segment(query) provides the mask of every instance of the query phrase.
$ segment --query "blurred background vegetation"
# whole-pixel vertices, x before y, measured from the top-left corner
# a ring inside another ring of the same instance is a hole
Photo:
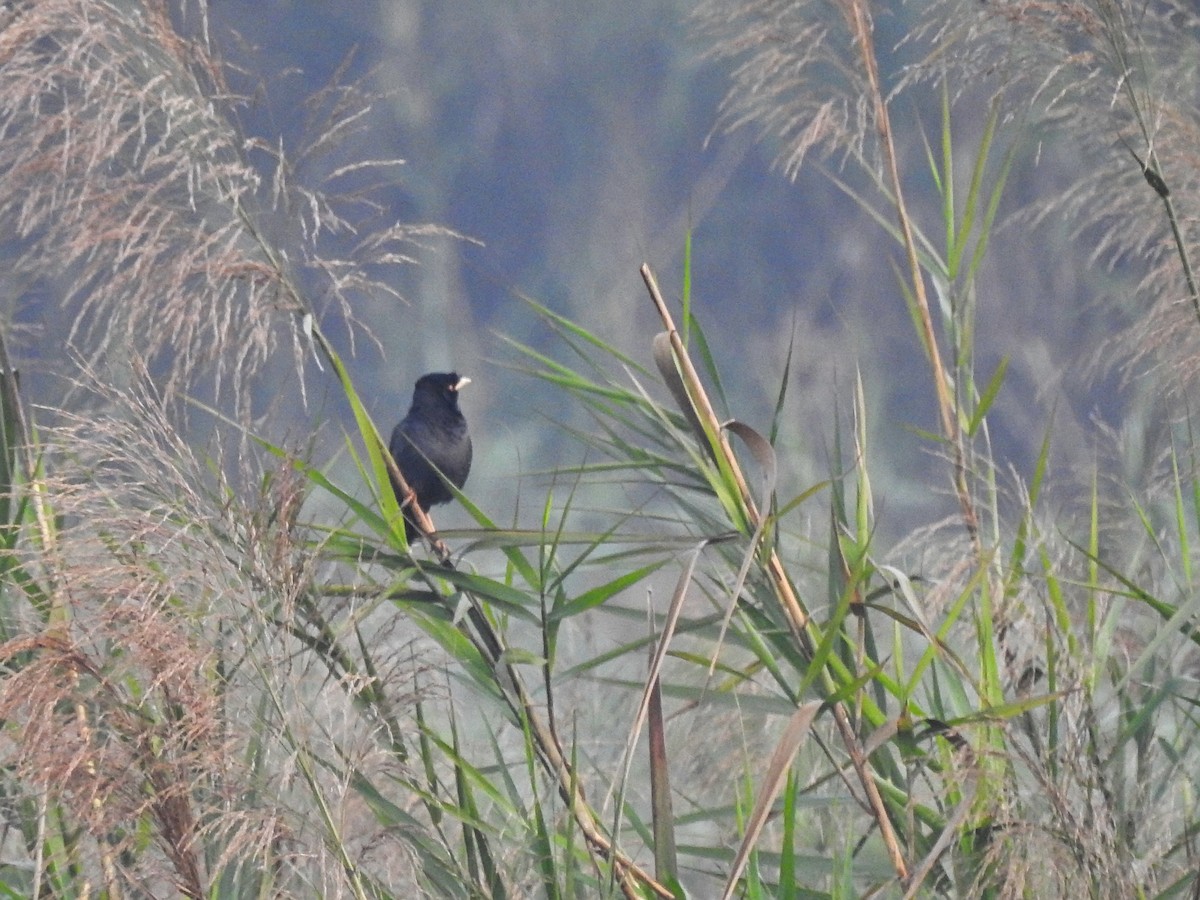
[[[406,221],[437,223],[481,243],[442,240],[416,252],[422,264],[403,273],[394,297],[363,297],[355,312],[379,340],[349,361],[357,380],[371,385],[382,420],[402,413],[417,374],[448,367],[480,373],[468,402],[481,442],[475,488],[482,498],[510,507],[517,475],[574,454],[530,407],[558,419],[573,414],[567,398],[505,373],[504,333],[541,347],[545,337],[518,298],[522,293],[600,333],[614,345],[645,362],[645,332],[656,323],[635,274],[642,261],[653,263],[669,296],[680,297],[685,237],[691,231],[693,300],[742,417],[761,424],[770,411],[791,338],[823,352],[794,354],[789,409],[780,434],[788,461],[781,476],[800,486],[824,471],[831,409],[858,367],[889,376],[866,379],[873,426],[887,436],[880,527],[892,538],[955,508],[936,488],[938,465],[911,427],[928,428],[932,421],[927,377],[913,349],[907,315],[898,295],[885,232],[815,164],[786,179],[777,160],[784,143],[755,124],[728,134],[719,123],[731,64],[713,58],[711,42],[697,32],[692,3],[617,4],[522,3],[517,7],[386,4],[340,8],[222,3],[209,10],[214,25],[235,29],[251,46],[243,61],[258,82],[239,85],[256,99],[243,115],[246,130],[273,140],[304,141],[303,99],[331,79],[352,53],[347,73],[379,93],[367,127],[322,164],[329,170],[351,159],[403,157],[388,213]],[[1041,142],[1036,131],[1013,129],[1004,139],[1021,143],[995,242],[979,276],[979,330],[989,336],[979,364],[989,371],[1009,356],[1009,386],[993,419],[993,437],[1001,460],[1028,474],[1052,410],[1064,455],[1057,462],[1090,466],[1095,454],[1091,416],[1117,422],[1138,391],[1095,360],[1128,311],[1139,272],[1091,258],[1095,246],[1078,222],[1058,214],[1036,228],[1008,216],[1075,184],[1080,154],[1070,142]],[[938,127],[940,99],[936,90],[913,90],[897,101],[905,175],[918,195],[914,215],[929,223],[940,217],[919,129]],[[922,22],[922,7],[898,4],[878,15],[893,89],[922,51],[900,39]],[[972,93],[956,108],[955,127],[964,154],[978,141],[991,88],[961,85]],[[836,155],[822,164],[859,189],[863,179]]]
[[[1200,505],[1190,401],[1199,367],[1200,301],[1191,267],[1197,235],[1197,16],[1188,3],[822,0],[685,3],[351,4],[41,0],[0,9],[0,220],[3,224],[2,689],[5,833],[0,886],[9,896],[1196,896],[1196,546]],[[476,444],[468,497],[435,515],[445,544],[408,548],[375,439],[403,415],[420,373],[454,369],[474,379],[462,401]]]

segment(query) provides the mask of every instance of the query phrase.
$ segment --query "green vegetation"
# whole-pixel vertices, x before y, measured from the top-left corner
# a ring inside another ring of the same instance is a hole
[[[705,5],[693,24],[717,58],[735,62],[724,124],[762,127],[787,178],[813,164],[873,222],[926,384],[930,422],[911,422],[937,462],[925,491],[948,491],[953,513],[885,546],[878,537],[880,443],[870,404],[871,372],[855,372],[846,405],[828,420],[827,472],[806,485],[789,485],[782,434],[794,400],[794,364],[827,351],[796,334],[773,381],[770,422],[751,426],[725,372],[765,359],[721,359],[697,309],[691,234],[677,303],[667,301],[650,264],[640,272],[658,333],[633,349],[528,297],[520,314],[553,337],[544,343],[504,336],[512,382],[573,401],[588,423],[559,423],[578,464],[555,467],[515,512],[457,497],[475,527],[440,532],[422,548],[407,545],[377,421],[335,335],[356,334],[355,302],[391,290],[394,273],[437,228],[377,226],[373,177],[389,160],[339,164],[324,185],[301,184],[275,147],[239,136],[209,38],[179,33],[160,7],[24,5],[0,26],[0,219],[11,231],[15,291],[60,297],[70,368],[32,396],[10,362],[19,332],[15,307],[0,334],[0,703],[5,834],[0,846],[0,896],[137,897],[1182,897],[1196,894],[1199,602],[1193,572],[1200,533],[1199,445],[1188,406],[1200,354],[1200,300],[1194,280],[1197,114],[1183,105],[1200,23],[1173,4],[932,3],[904,40],[881,54],[868,0]],[[999,405],[1017,390],[979,325],[982,280],[1019,163],[1038,141],[1077,140],[1105,174],[1031,210],[1013,202],[1022,223],[1073,210],[1120,259],[1146,254],[1144,321],[1119,337],[1127,366],[1149,368],[1161,387],[1145,451],[1153,478],[1120,480],[1098,464],[1081,479],[1056,467],[1054,420],[1045,423],[1030,472],[1007,471],[991,440]],[[306,391],[332,387],[354,426],[336,442],[322,420],[295,441],[267,397],[282,377]],[[365,114],[370,94],[332,88],[314,153],[331,152]],[[937,126],[896,114],[911,90],[941,98]],[[904,152],[924,162],[919,179],[905,169]]]

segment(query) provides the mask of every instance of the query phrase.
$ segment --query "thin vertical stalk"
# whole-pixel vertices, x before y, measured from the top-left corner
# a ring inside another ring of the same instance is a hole
[[[978,516],[967,480],[963,440],[949,378],[940,352],[918,255],[914,233],[904,194],[886,100],[882,91],[873,38],[873,24],[866,0],[847,0],[843,8],[860,53],[867,78],[874,110],[874,120],[884,154],[899,226],[902,234],[913,294],[919,312],[923,340],[926,346],[938,402],[939,414],[943,436],[952,449],[954,465],[954,485],[965,525],[977,554],[981,553]]]

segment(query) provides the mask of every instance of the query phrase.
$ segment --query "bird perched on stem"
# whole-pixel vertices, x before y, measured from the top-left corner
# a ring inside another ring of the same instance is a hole
[[[459,408],[459,393],[471,380],[452,373],[428,373],[417,380],[410,409],[393,431],[389,443],[389,450],[406,482],[415,495],[415,502],[426,512],[434,505],[448,502],[453,496],[446,482],[460,489],[466,482],[472,459],[472,446],[466,422]],[[405,506],[405,530],[410,543],[418,531],[413,518]],[[403,508],[407,498],[397,484],[392,486]]]

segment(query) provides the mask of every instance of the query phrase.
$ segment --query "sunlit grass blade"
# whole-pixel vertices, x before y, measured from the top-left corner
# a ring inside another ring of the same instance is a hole
[[[978,431],[1002,386],[1009,362],[1009,358],[1004,356],[975,406],[965,429],[968,436],[974,437]]]
[[[336,351],[314,325],[313,329],[328,359],[334,368],[346,399],[351,408],[370,463],[370,471],[373,477],[373,484],[377,486],[375,497],[381,508],[383,519],[392,526],[387,530],[396,535],[399,541],[404,542],[399,503],[390,488],[391,478],[384,454],[388,453],[386,444],[361,400],[350,376]]]
[[[561,620],[576,616],[597,606],[643,580],[648,576],[662,568],[667,563],[665,559],[624,573],[616,579],[594,587],[567,601],[556,605],[551,614],[552,620]]]

